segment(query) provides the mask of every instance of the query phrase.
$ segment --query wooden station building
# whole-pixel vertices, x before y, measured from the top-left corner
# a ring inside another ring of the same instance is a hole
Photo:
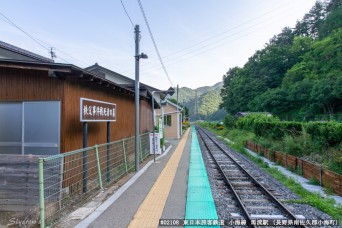
[[[83,148],[115,141],[130,137],[135,136],[135,103],[134,80],[128,78],[95,64],[92,68],[83,69],[71,64],[56,63],[49,59],[28,51],[0,41],[0,211],[19,211],[30,210],[38,201],[38,187],[37,164],[38,157],[42,156],[55,155]],[[140,133],[152,132],[152,97],[151,91],[158,90],[141,83],[139,94],[140,98]],[[79,183],[82,178],[82,160],[80,156],[74,163],[70,162],[64,164],[63,188],[71,187],[73,180]],[[88,185],[75,184],[68,190],[76,192]],[[75,175],[70,171],[75,164],[80,175]],[[127,156],[134,155],[134,146],[127,152]],[[159,100],[156,99],[155,108],[160,108]],[[90,176],[92,170],[86,168]],[[109,72],[109,76],[102,71]]]
[[[56,63],[52,60],[28,51],[0,41],[0,211],[19,211],[30,210],[38,201],[38,187],[37,164],[38,157],[42,156],[55,155],[83,148],[115,141],[135,136],[135,101],[134,80],[128,78],[109,70],[112,77],[108,77],[95,68],[83,69],[71,64]],[[139,90],[140,100],[140,133],[152,132],[152,96],[150,91],[156,89],[143,84]],[[78,181],[89,177],[82,177],[82,163],[81,156],[73,163],[69,162],[64,165],[63,189],[71,186],[73,181]],[[86,185],[72,185],[71,191],[77,192]],[[127,156],[134,155],[134,147],[127,152]],[[156,100],[154,108],[160,108],[158,100]],[[89,168],[85,168],[90,176],[93,171]],[[77,171],[80,175],[73,174],[70,170]],[[71,169],[76,164],[77,169]]]
[[[83,147],[83,128],[80,119],[80,99],[84,98],[116,104],[115,116],[117,121],[110,123],[110,141],[115,141],[135,135],[135,117],[134,88],[126,83],[121,85],[112,80],[106,79],[103,75],[69,64],[55,63],[51,60],[0,41],[0,154],[23,155],[27,154],[40,155],[53,155],[78,149]],[[140,133],[152,132],[152,97],[146,88],[142,86],[140,93]],[[107,127],[105,122],[88,122],[88,146],[107,142]],[[159,103],[155,102],[155,108],[159,108]]]

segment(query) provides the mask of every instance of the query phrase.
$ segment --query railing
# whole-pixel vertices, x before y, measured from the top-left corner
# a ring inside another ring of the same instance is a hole
[[[44,158],[39,158],[39,183],[40,217],[41,227],[59,220],[62,216],[71,211],[75,206],[82,205],[105,188],[109,186],[128,173],[134,170],[135,166],[135,136],[118,141],[106,144],[98,145],[91,147]],[[150,154],[149,133],[145,133],[140,136],[140,163]]]

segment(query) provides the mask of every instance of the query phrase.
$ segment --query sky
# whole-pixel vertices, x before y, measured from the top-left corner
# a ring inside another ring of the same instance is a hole
[[[49,58],[49,50],[52,46],[57,56],[55,62],[70,63],[83,68],[97,63],[102,66],[133,79],[135,74],[134,56],[135,52],[134,33],[134,25],[139,25],[141,30],[140,51],[147,54],[149,59],[140,59],[140,82],[147,84],[162,90],[178,84],[182,87],[196,88],[202,86],[211,86],[220,81],[229,68],[237,66],[242,67],[256,51],[262,49],[269,40],[286,26],[293,28],[297,20],[301,20],[314,4],[316,0],[164,0],[141,0],[152,33],[170,80],[166,76],[158,57],[137,0],[122,0],[133,23],[131,23],[124,10],[120,0],[103,0],[99,1],[79,0],[68,1],[64,0],[53,1],[39,0],[24,1],[20,0],[0,0],[1,4],[0,13],[0,40]],[[5,16],[29,36],[10,24]]]

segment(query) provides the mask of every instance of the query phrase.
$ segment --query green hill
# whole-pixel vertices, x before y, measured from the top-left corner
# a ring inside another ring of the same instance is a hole
[[[220,120],[224,118],[225,114],[225,110],[219,110],[219,105],[222,100],[220,94],[221,89],[223,85],[223,82],[219,82],[212,86],[206,86],[193,89],[187,87],[183,87],[179,88],[179,103],[189,108],[189,115],[191,120],[203,119],[206,120]],[[198,105],[198,116],[195,115],[195,107],[196,91],[197,89]],[[177,98],[177,92],[172,96],[173,100]]]

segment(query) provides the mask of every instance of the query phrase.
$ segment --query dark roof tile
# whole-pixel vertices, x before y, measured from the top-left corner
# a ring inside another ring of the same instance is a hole
[[[2,41],[0,41],[0,47],[19,54],[32,58],[42,62],[47,62],[51,63],[54,61],[50,59],[37,54],[31,52],[21,48],[15,46],[4,42]]]

